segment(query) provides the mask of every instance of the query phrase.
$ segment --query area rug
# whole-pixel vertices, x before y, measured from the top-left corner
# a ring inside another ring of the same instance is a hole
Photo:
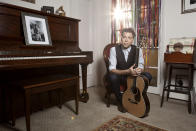
[[[146,124],[135,120],[132,120],[132,119],[121,116],[117,116],[115,117],[111,120],[105,123],[101,126],[94,130],[95,131],[167,131],[163,129],[162,129],[149,125]]]

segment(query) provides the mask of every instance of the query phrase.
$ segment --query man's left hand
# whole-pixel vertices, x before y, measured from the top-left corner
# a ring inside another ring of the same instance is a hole
[[[142,71],[142,69],[140,68],[136,68],[134,69],[138,76],[139,75],[140,75]]]

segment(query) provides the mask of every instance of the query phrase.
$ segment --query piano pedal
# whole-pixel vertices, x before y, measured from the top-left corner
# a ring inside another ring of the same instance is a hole
[[[11,122],[11,126],[14,127],[15,125],[15,120]]]
[[[9,121],[5,121],[6,124],[11,125],[11,127],[15,127],[15,121],[11,120]]]
[[[59,92],[57,92],[59,97],[58,100],[59,98],[59,103],[58,107],[61,109],[62,109],[63,99],[63,95],[64,97],[63,93],[63,89],[61,88],[57,90]]]

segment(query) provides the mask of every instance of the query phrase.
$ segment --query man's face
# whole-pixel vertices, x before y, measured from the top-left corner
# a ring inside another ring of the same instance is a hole
[[[133,37],[132,33],[128,32],[124,32],[122,36],[122,46],[123,44],[124,48],[127,48],[132,45],[133,41]]]

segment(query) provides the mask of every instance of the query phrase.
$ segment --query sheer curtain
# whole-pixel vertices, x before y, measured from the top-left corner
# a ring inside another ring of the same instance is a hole
[[[135,28],[134,21],[134,15],[135,10],[134,9],[135,5],[134,1],[136,0],[112,0],[112,25],[111,23],[112,27],[112,34],[111,43],[119,43],[121,39],[120,36],[120,35],[122,28],[126,28],[130,27]]]
[[[160,3],[159,0],[137,0],[136,3],[136,8],[137,16],[136,14],[137,32],[137,42],[138,46],[143,47],[149,48],[152,47],[158,47],[159,42],[158,44],[159,24],[159,7]]]
[[[158,67],[158,58],[159,38],[159,30],[160,12],[160,8],[159,8],[161,3],[159,2],[162,0],[136,0],[136,23],[137,42],[137,46],[143,48],[143,54],[145,62],[145,71],[151,73],[153,78],[151,82],[151,86],[157,87],[157,83]]]

